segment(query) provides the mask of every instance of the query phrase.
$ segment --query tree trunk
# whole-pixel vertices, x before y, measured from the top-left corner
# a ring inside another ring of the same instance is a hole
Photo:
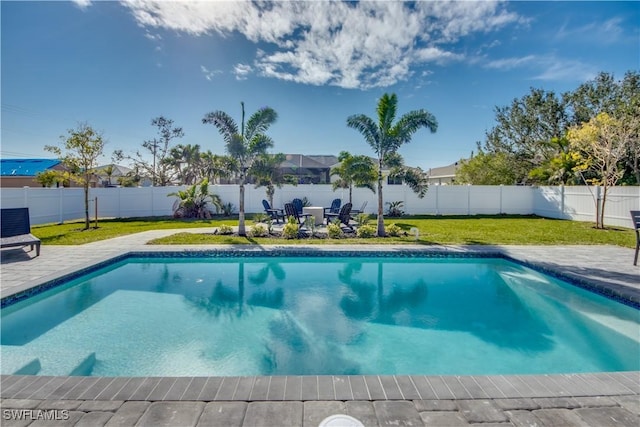
[[[598,228],[604,229],[605,227],[604,223],[605,209],[605,205],[608,191],[608,187],[606,181],[603,187],[602,199],[602,201],[600,205],[601,209],[600,214],[600,218],[599,223],[600,221],[600,227]]]
[[[245,195],[244,178],[240,186],[239,211],[239,221],[238,234],[241,236],[246,236],[245,225],[245,214],[244,210],[245,206],[244,199],[245,199]]]
[[[89,186],[88,182],[85,182],[84,186],[83,184],[84,190],[84,194],[85,216],[85,228],[83,229],[87,230],[90,228],[89,207]]]
[[[384,224],[383,207],[383,193],[382,189],[383,185],[382,166],[382,157],[379,158],[378,183],[378,205],[377,228],[377,237],[384,237],[385,235]]]

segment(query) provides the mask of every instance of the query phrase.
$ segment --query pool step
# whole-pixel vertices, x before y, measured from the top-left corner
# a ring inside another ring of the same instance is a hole
[[[40,360],[36,358],[19,369],[14,372],[13,375],[36,375],[40,372],[41,368]]]
[[[81,362],[70,372],[69,376],[90,376],[95,366],[96,360],[96,353],[94,352],[88,356]]]

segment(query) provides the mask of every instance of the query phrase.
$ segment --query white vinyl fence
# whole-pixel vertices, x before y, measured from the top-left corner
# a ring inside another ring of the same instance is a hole
[[[403,201],[402,209],[408,214],[457,215],[496,214],[534,214],[546,217],[595,222],[595,201],[601,192],[599,187],[561,187],[493,186],[431,186],[425,197],[421,199],[405,185],[389,185],[382,188],[385,202]],[[29,207],[32,224],[54,223],[84,218],[83,190],[79,188],[25,188],[1,188],[0,201],[2,207]],[[141,188],[98,188],[90,190],[90,213],[93,218],[96,197],[99,217],[138,217],[171,215],[175,197],[167,195],[186,187],[145,187]],[[640,210],[640,186],[628,187],[613,187],[609,191],[605,207],[605,225],[632,227],[629,210]],[[274,206],[281,207],[294,198],[306,198],[315,206],[329,206],[333,198],[341,198],[344,204],[348,199],[348,190],[333,191],[330,185],[310,185],[286,186],[275,191]],[[266,198],[264,188],[255,189],[252,185],[246,185],[245,212],[250,213],[263,212],[262,200]],[[367,202],[366,212],[372,213],[377,210],[377,195],[366,189],[353,189],[353,209],[359,209],[363,202]],[[224,203],[232,203],[237,211],[239,194],[238,185],[212,185],[209,191],[219,195]]]

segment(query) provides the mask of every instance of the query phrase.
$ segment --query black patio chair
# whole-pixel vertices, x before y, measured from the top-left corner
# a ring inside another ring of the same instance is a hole
[[[635,266],[637,265],[638,257],[640,249],[640,211],[636,211],[632,210],[630,212],[635,231],[636,237],[636,245],[633,265]]]
[[[364,201],[360,209],[352,209],[351,214],[355,214],[356,215],[362,213],[364,213],[364,211],[368,203],[368,201]]]
[[[268,201],[263,199],[262,202],[265,211],[277,224],[281,218],[282,218],[284,222],[284,213],[283,209],[272,209]]]
[[[294,207],[293,203],[285,203],[284,208],[285,214],[287,218],[290,217],[294,217],[300,226],[304,226],[307,218],[313,215],[309,214],[299,214],[295,207]]]
[[[324,216],[325,217],[326,217],[328,213],[339,213],[340,208],[341,204],[341,199],[337,198],[332,201],[332,202],[330,207],[325,207],[323,212]]]
[[[303,202],[302,200],[298,198],[294,198],[291,202],[298,213],[298,215],[302,215],[303,213]]]
[[[329,214],[326,216],[327,226],[336,218],[338,218],[341,224],[347,227],[351,230],[354,230],[352,225],[350,224],[351,216],[350,216],[352,205],[351,203],[347,203],[341,207],[339,213],[335,214]]]

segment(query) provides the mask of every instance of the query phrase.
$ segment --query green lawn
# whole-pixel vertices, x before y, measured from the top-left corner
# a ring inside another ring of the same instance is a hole
[[[395,223],[408,232],[413,227],[419,228],[420,236],[417,242],[413,235],[397,237],[362,239],[355,238],[335,239],[308,238],[293,240],[288,240],[277,238],[257,238],[203,234],[181,233],[153,241],[156,244],[353,244],[397,244],[408,243],[431,244],[478,244],[482,245],[501,244],[555,245],[578,244],[608,244],[635,248],[635,236],[633,230],[622,228],[594,229],[592,223],[549,219],[532,216],[499,216],[410,216],[399,218],[386,218],[386,224]],[[34,226],[31,231],[46,244],[58,244],[62,245],[81,244],[142,231],[158,229],[209,227],[214,228],[222,224],[237,225],[237,218],[229,218],[206,220],[178,220],[170,218],[141,218],[126,220],[101,220],[97,229],[81,231],[83,223],[73,223],[57,225]],[[253,223],[247,221],[248,231]]]

